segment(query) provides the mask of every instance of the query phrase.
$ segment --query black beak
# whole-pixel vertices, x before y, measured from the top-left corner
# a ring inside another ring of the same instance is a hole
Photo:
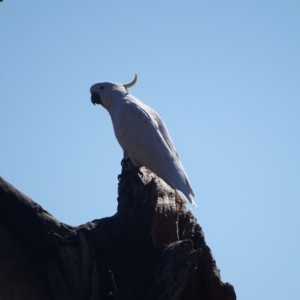
[[[95,104],[99,104],[103,106],[103,104],[100,97],[98,93],[93,92],[92,94],[91,92],[91,101],[95,106]]]

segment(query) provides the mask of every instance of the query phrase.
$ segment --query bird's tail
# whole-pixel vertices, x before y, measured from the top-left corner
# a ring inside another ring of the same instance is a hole
[[[193,206],[197,207],[197,205],[193,199],[192,199],[190,195],[187,196],[183,194],[183,192],[177,189],[175,189],[177,193],[178,193],[180,197],[183,201],[190,202]]]

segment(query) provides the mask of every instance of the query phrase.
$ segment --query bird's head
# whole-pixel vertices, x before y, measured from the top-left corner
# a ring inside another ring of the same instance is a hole
[[[119,99],[119,98],[124,96],[127,92],[127,89],[131,87],[136,83],[137,79],[137,75],[135,72],[135,77],[133,81],[131,83],[127,84],[120,84],[116,83],[106,82],[97,83],[91,86],[90,90],[91,96],[91,101],[95,106],[95,104],[99,104],[103,106],[104,108],[108,109],[115,100],[115,99]]]

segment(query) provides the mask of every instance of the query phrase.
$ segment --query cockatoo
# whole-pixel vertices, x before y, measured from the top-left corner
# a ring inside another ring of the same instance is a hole
[[[109,82],[103,82],[92,85],[90,89],[92,103],[102,105],[109,113],[111,117],[116,138],[124,151],[130,158],[134,166],[139,167],[144,166],[152,171],[174,189],[175,189],[182,199],[196,205],[191,196],[195,196],[187,175],[180,161],[177,153],[167,129],[164,123],[158,114],[151,108],[129,93],[128,89],[136,83],[137,79],[137,73],[134,79],[130,84],[121,84]]]

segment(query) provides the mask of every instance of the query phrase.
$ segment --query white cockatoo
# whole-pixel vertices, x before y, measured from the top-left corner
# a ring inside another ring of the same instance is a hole
[[[196,205],[191,196],[196,196],[192,188],[186,173],[182,165],[166,127],[159,115],[151,108],[129,93],[128,89],[136,83],[137,79],[137,73],[134,79],[130,84],[120,84],[108,82],[95,83],[90,89],[92,103],[102,105],[110,114],[112,121],[116,138],[124,151],[130,158],[134,166],[139,167],[144,166],[155,173],[169,185],[178,192],[182,199]]]

